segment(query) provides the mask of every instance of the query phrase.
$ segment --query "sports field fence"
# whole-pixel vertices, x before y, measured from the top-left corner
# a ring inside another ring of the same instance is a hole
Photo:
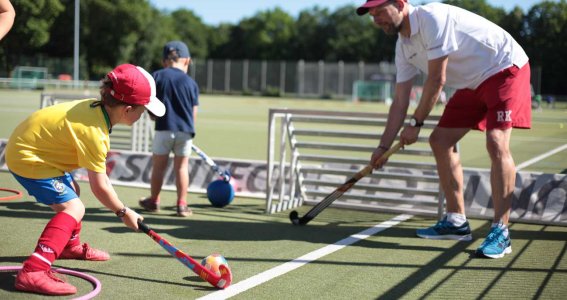
[[[369,62],[319,61],[290,61],[258,60],[204,59],[194,58],[188,73],[197,81],[202,93],[221,94],[258,95],[276,97],[285,97],[357,100],[372,101],[385,101],[392,97],[396,71],[394,63],[390,62],[373,63]],[[53,60],[44,57],[40,59],[22,59],[22,63],[19,68],[26,66],[47,68],[47,75],[43,78],[16,78],[16,71],[11,74],[0,74],[0,87],[15,88],[56,89],[88,89],[97,88],[100,84],[98,80],[84,80],[77,81],[71,80],[72,60]],[[541,67],[533,66],[532,71],[532,85],[536,94],[541,94]],[[421,74],[416,79],[415,84],[419,86],[423,85],[425,77]],[[445,88],[447,97],[453,94],[453,90]],[[383,85],[384,88],[375,89],[375,85]],[[358,85],[362,85],[362,90],[357,90]],[[557,101],[561,101],[561,97],[556,97]],[[81,74],[86,73],[83,69]]]

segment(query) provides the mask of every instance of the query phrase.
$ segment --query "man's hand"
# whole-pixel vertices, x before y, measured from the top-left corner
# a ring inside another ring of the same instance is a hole
[[[389,160],[385,159],[381,160],[380,159],[388,149],[387,147],[379,146],[373,151],[373,152],[371,156],[370,163],[374,168],[374,169],[378,169],[382,168],[384,164]]]
[[[416,142],[418,138],[420,127],[406,126],[402,131],[400,134],[400,141],[401,141],[403,145],[410,145]]]

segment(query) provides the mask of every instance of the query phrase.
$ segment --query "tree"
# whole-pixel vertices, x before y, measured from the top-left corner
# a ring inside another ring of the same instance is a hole
[[[290,59],[314,61],[326,58],[330,50],[329,41],[334,32],[329,15],[328,9],[322,9],[316,6],[311,9],[301,11],[295,24],[295,31],[297,34],[291,41],[292,51]]]
[[[496,8],[488,4],[487,4],[486,0],[445,0],[444,2],[451,5],[457,6],[480,15],[496,24],[500,24],[500,22],[506,14],[505,10],[502,8]]]
[[[168,41],[178,39],[180,39],[176,34],[171,16],[163,13],[155,9],[151,8],[150,14],[151,16],[144,25],[140,32],[139,40],[136,43],[133,54],[132,62],[144,67],[150,72],[158,69],[162,67],[162,53],[164,44]]]
[[[567,86],[565,83],[564,71],[567,67],[567,61],[565,58],[565,49],[567,49],[567,2],[564,0],[558,2],[544,1],[532,7],[527,14],[525,33],[527,39],[525,48],[528,54],[532,66],[537,65],[541,66],[543,70],[541,87],[543,93],[567,94]]]
[[[60,0],[19,0],[12,3],[16,12],[16,17],[12,29],[2,42],[2,47],[0,51],[4,57],[5,65],[8,71],[14,67],[14,64],[18,63],[18,58],[22,55],[35,55],[41,47],[48,43],[50,39],[50,31],[57,16],[62,12],[64,8]]]
[[[501,19],[499,26],[501,27],[513,36],[516,41],[521,45],[525,45],[525,36],[524,32],[525,26],[525,21],[524,23],[525,16],[523,10],[517,6]]]
[[[276,9],[259,12],[253,17],[242,20],[232,31],[230,37],[230,41],[227,46],[232,50],[228,58],[253,59],[268,59],[272,60],[285,59],[291,56],[292,51],[290,46],[295,35],[293,18],[279,8],[274,8]]]
[[[81,0],[81,15],[82,35],[81,44],[82,52],[87,58],[87,71],[92,79],[99,79],[118,64],[125,63],[137,64],[139,59],[136,55],[138,44],[144,34],[157,28],[150,27],[156,23],[151,22],[155,12],[146,0],[118,0],[114,1],[100,0]],[[149,65],[140,65],[145,68],[149,68]]]
[[[234,30],[234,25],[223,23],[215,27],[209,27],[207,36],[208,36],[207,42],[209,51],[208,56],[209,58],[218,59],[216,58],[222,59],[230,57],[230,49],[226,46],[229,44],[231,32]]]
[[[73,52],[74,26],[75,16],[74,14],[75,0],[60,0],[64,9],[58,16],[53,19],[53,26],[50,27],[49,41],[39,50],[43,53],[56,57],[73,57]]]
[[[183,9],[175,11],[170,15],[173,20],[173,25],[174,33],[179,39],[187,44],[190,50],[192,57],[199,57],[204,58],[208,56],[209,49],[208,48],[208,40],[207,35],[209,32],[209,28],[202,22],[201,18],[197,16],[191,11]]]
[[[330,39],[329,43],[331,50],[326,60],[363,61],[377,62],[384,61],[392,61],[394,56],[396,36],[388,36],[380,29],[376,28],[371,19],[367,17],[362,17],[355,14],[355,7],[351,6],[347,6],[337,9],[331,16],[331,24],[335,32]]]

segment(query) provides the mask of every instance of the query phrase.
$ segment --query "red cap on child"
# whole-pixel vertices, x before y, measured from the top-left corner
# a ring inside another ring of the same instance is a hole
[[[156,96],[156,86],[153,77],[146,71],[143,68],[129,64],[123,64],[118,66],[106,75],[111,79],[114,88],[110,91],[112,96],[116,99],[129,104],[140,105],[144,105],[146,109],[156,116],[160,117],[164,115],[166,110],[164,105]]]

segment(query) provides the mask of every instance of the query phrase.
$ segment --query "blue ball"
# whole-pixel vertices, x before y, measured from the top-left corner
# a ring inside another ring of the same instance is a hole
[[[232,186],[229,182],[220,179],[210,183],[207,188],[207,196],[211,204],[216,207],[223,207],[231,203],[234,197],[234,190]]]

